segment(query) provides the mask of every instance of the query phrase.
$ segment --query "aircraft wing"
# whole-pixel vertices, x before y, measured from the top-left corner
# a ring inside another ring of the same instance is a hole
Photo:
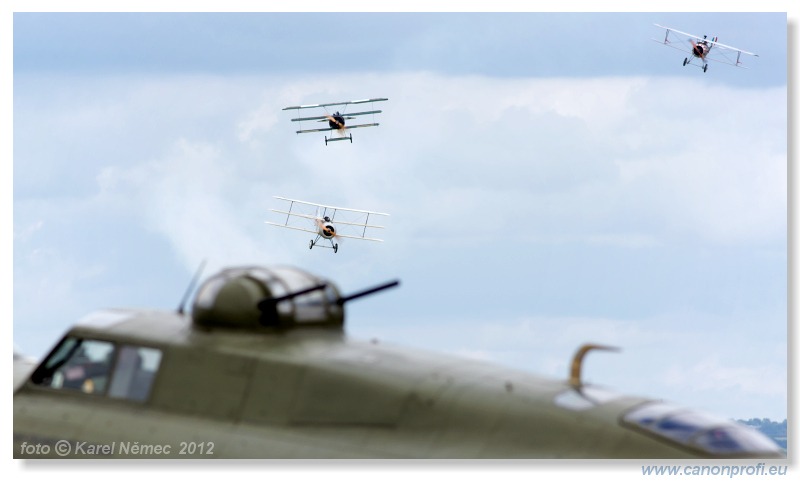
[[[318,104],[314,104],[294,106],[287,107],[282,110],[314,108],[342,105],[346,105],[367,103],[374,102],[383,101],[387,101],[389,98],[374,98],[372,99],[357,100],[351,101],[339,102]]]
[[[314,229],[300,227],[296,226],[281,224],[265,221],[265,223],[270,225],[297,230],[314,234],[318,234],[318,231]],[[362,236],[354,235],[349,235],[337,233],[337,236],[340,237],[354,239],[374,241],[379,242],[383,242],[382,239],[368,237],[361,235]],[[382,226],[366,226],[368,227],[383,228]],[[336,225],[341,225],[341,222],[337,222]]]
[[[283,211],[275,209],[269,209],[273,212],[275,212],[280,214],[284,214],[289,216],[293,216],[314,220],[318,219],[318,217],[311,215],[303,214],[295,212],[287,211]]]
[[[663,26],[658,24],[653,24],[658,27],[666,30],[665,38],[663,43],[667,44],[669,41],[668,37],[670,32],[674,32],[683,36],[695,39],[700,41],[704,40],[704,39],[694,35],[684,32],[668,27]],[[658,39],[657,41],[661,42]]]
[[[272,211],[281,214],[303,218],[315,221],[319,218],[318,217],[311,215],[279,210],[275,209],[269,209]],[[378,228],[382,229],[385,228],[384,226],[354,222],[350,222],[338,220],[336,222],[337,225],[347,225],[363,227]]]
[[[379,242],[383,242],[383,239],[365,237],[363,236],[355,236],[351,235],[337,234],[338,237],[353,239],[366,240]]]
[[[722,50],[729,50],[757,57],[760,55],[753,53],[746,51],[714,41],[713,42],[709,41],[713,46]]]
[[[389,214],[365,210],[354,209],[338,207],[316,203],[299,200],[295,199],[291,199],[279,196],[274,196],[274,198],[294,203],[302,204],[332,210],[348,212],[353,212],[366,214],[377,215],[389,216]]]
[[[267,221],[265,221],[265,223],[271,225],[281,227],[308,232],[313,234],[317,234],[317,230],[313,229],[287,225],[283,224],[279,224]]]
[[[758,55],[750,52],[745,51],[716,42],[708,42],[713,45],[713,46],[706,58],[718,62],[724,63],[743,68],[748,68],[741,64],[741,55],[743,54],[758,57]]]
[[[36,359],[18,353],[15,345],[13,356],[13,388],[15,392],[20,386],[26,382],[39,363]]]
[[[375,110],[371,111],[359,112],[345,114],[344,117],[346,119],[351,119],[356,117],[354,116],[383,113],[381,110]],[[324,120],[328,120],[330,116],[326,115],[321,116],[305,117],[291,119],[291,121],[303,121]]]
[[[312,129],[300,130],[296,131],[297,134],[304,133],[318,132],[335,131],[347,130],[352,129],[366,127],[371,127],[378,126],[380,123],[368,123],[370,124],[346,125],[345,125],[344,129],[330,128]]]

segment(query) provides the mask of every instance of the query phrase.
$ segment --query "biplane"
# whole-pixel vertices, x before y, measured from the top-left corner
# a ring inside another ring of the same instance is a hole
[[[389,214],[363,210],[336,207],[293,199],[275,196],[275,198],[289,203],[288,210],[271,209],[271,211],[286,215],[286,221],[282,224],[266,221],[267,224],[308,232],[317,236],[309,242],[309,249],[318,246],[333,249],[334,253],[338,252],[338,239],[347,238],[382,242],[381,238],[367,237],[367,229],[383,229],[384,226],[370,224],[370,217],[381,216],[388,216]],[[300,220],[300,225],[289,225],[293,221]],[[330,246],[320,244],[324,240],[330,241]],[[309,213],[310,209],[314,209],[314,214]]]
[[[713,37],[710,41],[705,34],[703,38],[687,33],[667,27],[655,24],[655,26],[666,30],[665,35],[663,40],[651,39],[661,44],[692,54],[684,59],[683,65],[694,65],[700,67],[705,73],[708,68],[708,60],[727,64],[738,67],[747,68],[741,63],[742,54],[758,57],[757,54],[719,43],[717,37]],[[697,64],[692,64],[693,58],[699,58],[702,62],[702,66]]]
[[[356,128],[372,127],[380,125],[374,121],[374,116],[382,112],[381,110],[371,110],[360,112],[346,112],[347,106],[352,105],[379,102],[388,100],[388,98],[374,98],[370,99],[309,105],[292,106],[284,108],[283,110],[298,110],[298,116],[300,109],[322,108],[325,113],[321,115],[306,117],[299,117],[291,119],[291,121],[300,123],[300,130],[296,130],[296,134],[316,132],[331,132],[331,137],[325,136],[325,143],[336,141],[349,140],[352,144],[352,134],[346,131]],[[359,116],[365,115],[373,115],[373,122],[353,125],[347,125],[345,121],[355,119]],[[327,122],[328,128],[302,129],[302,121],[308,121]],[[344,106],[341,111],[330,112],[327,107]],[[335,137],[333,133],[337,134]]]

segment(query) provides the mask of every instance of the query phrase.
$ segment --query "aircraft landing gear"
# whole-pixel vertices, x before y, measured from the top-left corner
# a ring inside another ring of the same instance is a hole
[[[311,240],[309,245],[309,249],[312,249],[314,245],[314,241],[312,240]]]
[[[685,58],[683,62],[683,66],[687,66],[686,65],[688,62],[688,58]]]
[[[336,245],[335,243],[333,247],[334,253],[338,252],[338,243]]]
[[[325,144],[326,146],[329,142],[340,141],[344,141],[349,140],[351,144],[353,142],[352,135],[352,134],[348,135],[347,135],[328,138],[329,137],[325,136]]]
[[[708,64],[705,64],[703,67],[703,72],[706,72],[708,67]]]

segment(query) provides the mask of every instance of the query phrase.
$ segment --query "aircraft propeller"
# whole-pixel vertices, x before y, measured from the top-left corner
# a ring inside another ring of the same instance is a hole
[[[699,57],[704,60],[705,60],[705,50],[701,47],[699,47],[697,43],[692,39],[689,39],[689,41],[692,45],[692,52]]]
[[[337,125],[337,129],[340,133],[344,133],[345,129],[345,127],[344,123],[340,122],[332,116],[328,115],[326,115],[327,120]]]
[[[337,241],[341,241],[342,238],[340,236],[336,231],[333,226],[326,226],[324,222],[320,219],[316,219],[316,222],[318,229],[324,232],[326,236],[330,236],[332,234],[333,238],[337,238]]]

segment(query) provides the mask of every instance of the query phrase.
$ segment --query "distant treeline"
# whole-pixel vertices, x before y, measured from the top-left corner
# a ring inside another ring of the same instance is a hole
[[[787,420],[785,419],[781,422],[776,422],[766,418],[761,419],[757,418],[752,418],[748,420],[736,420],[739,422],[754,427],[767,436],[772,439],[785,450],[787,447]]]

